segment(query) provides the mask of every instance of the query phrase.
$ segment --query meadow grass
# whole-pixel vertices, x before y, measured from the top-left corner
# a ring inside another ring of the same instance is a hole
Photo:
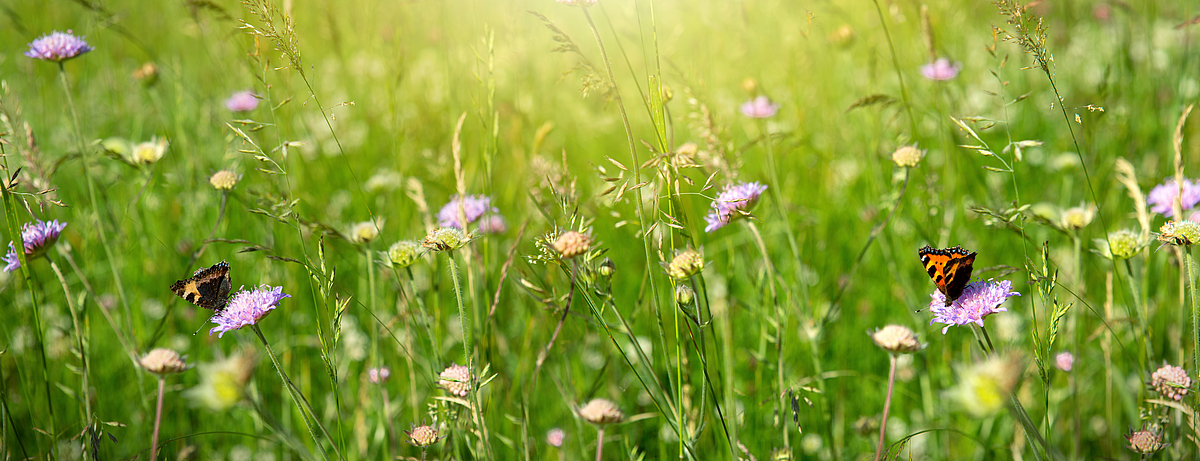
[[[13,242],[0,283],[8,318],[0,329],[0,450],[11,459],[739,459],[1194,459],[1200,456],[1199,399],[1191,383],[1200,367],[1200,317],[1192,208],[1200,201],[1198,123],[1190,112],[1200,93],[1196,2],[984,2],[857,0],[841,2],[523,1],[302,2],[199,0],[183,2],[13,2],[3,8],[0,111],[5,237]],[[916,251],[926,245],[975,251],[971,285],[951,307],[943,304]],[[229,263],[232,288],[221,316],[180,299],[167,287],[223,260]],[[64,60],[25,57],[43,34],[69,30],[93,49]]]

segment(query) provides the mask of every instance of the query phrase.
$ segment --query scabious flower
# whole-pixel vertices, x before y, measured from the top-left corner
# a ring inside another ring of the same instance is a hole
[[[752,118],[768,118],[776,115],[779,108],[778,104],[773,103],[770,99],[765,96],[759,96],[752,100],[745,102],[740,107],[740,111],[746,116]]]
[[[352,243],[361,244],[365,244],[369,243],[378,237],[379,233],[379,228],[382,227],[382,222],[368,221],[356,223],[352,225],[349,234],[349,238]]]
[[[1186,371],[1180,367],[1165,364],[1161,367],[1152,373],[1150,388],[1164,397],[1177,401],[1181,401],[1189,392],[1192,382]]]
[[[449,227],[459,229],[464,229],[464,225],[460,222],[459,209],[459,203],[462,203],[463,212],[468,225],[476,221],[486,213],[498,213],[498,209],[491,205],[491,198],[483,195],[477,195],[469,196],[461,200],[456,195],[451,197],[449,202],[441,208],[438,214],[438,225],[442,227]]]
[[[432,445],[441,439],[437,429],[433,426],[427,425],[423,425],[404,432],[409,436],[411,445],[423,448]]]
[[[1126,229],[1122,229],[1109,233],[1109,240],[1099,239],[1095,239],[1097,250],[1101,255],[1114,260],[1122,260],[1130,258],[1138,253],[1145,244],[1136,232]]]
[[[877,346],[889,352],[898,354],[915,352],[921,350],[923,346],[918,339],[915,333],[910,328],[900,325],[891,324],[879,329],[870,335]]]
[[[434,230],[428,233],[422,242],[422,246],[433,251],[447,251],[459,249],[471,241],[475,237],[472,235],[464,234],[460,229],[449,227],[443,227]]]
[[[225,309],[215,314],[210,321],[218,325],[210,330],[210,335],[216,331],[221,338],[225,332],[237,330],[249,325],[253,325],[270,313],[282,299],[292,297],[282,291],[283,286],[275,287],[264,285],[250,291],[242,290],[236,293]]]
[[[1170,245],[1179,246],[1189,246],[1200,242],[1200,224],[1192,221],[1167,221],[1161,228],[1157,239],[1162,242]]]
[[[252,91],[241,91],[235,93],[225,100],[225,105],[227,109],[233,112],[247,112],[256,109],[259,103],[258,97]]]
[[[385,254],[385,262],[396,267],[401,268],[407,267],[414,263],[421,254],[422,247],[420,242],[413,240],[402,240],[391,245]]]
[[[606,399],[598,398],[592,400],[587,404],[579,409],[578,413],[584,420],[597,425],[605,425],[620,422],[624,420],[625,416],[613,402]]]
[[[368,379],[371,384],[379,384],[385,382],[390,376],[390,369],[386,367],[380,367],[376,368],[370,368],[368,371]]]
[[[704,232],[711,233],[729,224],[734,220],[748,213],[768,186],[756,182],[742,183],[727,185],[716,197],[712,203],[710,212],[705,217],[707,224]]]
[[[502,234],[506,232],[507,228],[507,224],[505,220],[501,215],[495,214],[489,214],[482,219],[479,224],[479,230],[486,234]]]
[[[210,183],[215,189],[222,190],[230,190],[240,181],[240,176],[232,171],[228,170],[221,170],[212,175],[210,179]]]
[[[156,162],[162,158],[165,154],[168,144],[167,140],[164,138],[161,139],[156,137],[149,141],[140,143],[133,147],[132,157],[135,162],[145,164],[151,164]]]
[[[22,238],[25,256],[29,259],[42,255],[56,242],[61,232],[67,224],[54,220],[48,222],[39,220],[31,223],[22,224]],[[15,244],[10,241],[8,253],[3,258],[5,264],[4,271],[9,272],[14,271],[20,267],[20,260],[15,248]]]
[[[1064,229],[1073,230],[1078,230],[1083,228],[1090,224],[1095,218],[1097,209],[1094,205],[1086,204],[1081,204],[1080,206],[1069,208],[1063,211],[1061,217],[1061,224]]]
[[[1164,183],[1154,187],[1148,195],[1147,200],[1153,212],[1161,214],[1169,218],[1173,217],[1173,204],[1177,197],[1181,197],[1181,210],[1190,210],[1200,202],[1200,182],[1184,178],[1182,196],[1179,195],[1179,188],[1174,179],[1169,177]]]
[[[1075,358],[1071,352],[1061,352],[1055,356],[1055,367],[1064,372],[1069,372],[1073,369],[1073,365]]]
[[[1162,442],[1163,437],[1161,433],[1143,427],[1141,430],[1131,432],[1126,438],[1129,443],[1127,447],[1133,451],[1142,455],[1149,455],[1156,452],[1166,445]]]
[[[139,363],[143,368],[152,373],[162,376],[178,373],[185,371],[189,368],[186,362],[186,357],[182,357],[179,353],[173,350],[164,348],[157,348],[152,350],[140,358]]]
[[[691,248],[687,248],[678,252],[666,266],[667,275],[679,282],[701,272],[704,267],[704,263],[703,256],[696,250]]]
[[[565,437],[565,432],[560,428],[554,428],[547,432],[546,439],[546,443],[552,446],[557,447],[562,447]]]
[[[465,366],[453,364],[440,373],[439,378],[438,386],[442,388],[451,394],[460,397],[466,397],[470,389],[470,376],[469,369]]]
[[[576,231],[566,231],[559,235],[554,242],[550,246],[559,254],[562,259],[569,259],[584,254],[589,250],[592,243],[591,237],[587,234]]]
[[[24,53],[27,57],[49,61],[60,62],[73,58],[93,50],[82,38],[74,36],[70,29],[66,32],[53,31],[49,34],[40,37],[29,44],[29,50]]]
[[[967,285],[960,296],[949,306],[945,306],[945,296],[939,291],[935,291],[932,295],[929,307],[935,316],[930,323],[942,323],[947,325],[942,331],[944,335],[951,326],[973,323],[984,327],[983,319],[988,315],[1000,312],[1006,312],[1006,308],[1001,306],[1009,297],[1021,295],[1011,290],[1011,282],[1007,280],[996,282],[989,280],[973,282]]]
[[[892,160],[897,166],[907,168],[916,167],[926,155],[925,151],[920,149],[914,145],[909,146],[903,146],[899,148],[892,153]]]
[[[931,80],[942,81],[953,79],[958,75],[961,67],[960,63],[951,63],[947,58],[939,58],[933,62],[922,66],[921,71],[922,75]]]

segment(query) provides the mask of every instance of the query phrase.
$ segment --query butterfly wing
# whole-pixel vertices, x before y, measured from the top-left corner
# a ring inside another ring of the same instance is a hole
[[[192,277],[175,282],[170,288],[178,296],[200,307],[216,311],[222,310],[226,305],[231,287],[230,266],[224,261],[205,269],[199,270]]]
[[[943,249],[932,248],[928,245],[918,250],[918,254],[928,274],[938,289],[945,297],[947,306],[959,297],[970,280],[976,253],[967,251],[960,246]]]

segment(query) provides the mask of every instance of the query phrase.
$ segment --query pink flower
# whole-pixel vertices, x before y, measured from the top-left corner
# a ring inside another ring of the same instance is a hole
[[[778,104],[773,103],[770,99],[765,96],[759,96],[754,99],[745,103],[740,106],[740,110],[745,116],[753,118],[768,118],[776,115],[779,108]]]
[[[73,36],[71,29],[65,32],[55,31],[40,37],[29,44],[29,50],[25,52],[25,56],[31,58],[57,62],[61,62],[94,50],[80,37]]]
[[[249,91],[242,91],[235,93],[225,101],[226,108],[233,112],[246,112],[254,110],[257,106],[259,102],[258,97],[253,93]]]
[[[270,313],[282,299],[291,297],[290,295],[282,292],[282,287],[272,287],[264,285],[252,291],[239,291],[228,304],[226,308],[215,314],[209,321],[218,325],[210,330],[210,335],[215,332],[221,338],[225,332],[237,330],[249,325],[253,325]]]
[[[1055,360],[1055,366],[1060,370],[1066,372],[1071,372],[1075,358],[1070,352],[1063,352],[1056,355]]]
[[[1007,280],[996,282],[990,280],[973,282],[966,287],[960,296],[949,306],[945,306],[945,296],[939,291],[935,291],[932,295],[929,307],[934,316],[930,323],[942,323],[947,325],[942,331],[944,335],[951,326],[973,324],[984,326],[983,318],[994,313],[1005,312],[1006,308],[1000,305],[1010,297],[1021,295],[1011,290],[1011,282]]]
[[[931,80],[940,81],[949,80],[955,78],[958,74],[961,67],[960,63],[951,64],[949,60],[945,58],[940,58],[931,63],[927,64],[921,67],[921,73],[927,78]]]

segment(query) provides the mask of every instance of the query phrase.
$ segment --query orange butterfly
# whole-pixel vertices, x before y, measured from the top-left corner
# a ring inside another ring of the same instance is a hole
[[[936,249],[927,245],[918,250],[918,254],[926,270],[940,292],[944,293],[946,306],[950,306],[962,293],[970,279],[974,260],[977,253],[968,251],[959,246],[943,249]]]

